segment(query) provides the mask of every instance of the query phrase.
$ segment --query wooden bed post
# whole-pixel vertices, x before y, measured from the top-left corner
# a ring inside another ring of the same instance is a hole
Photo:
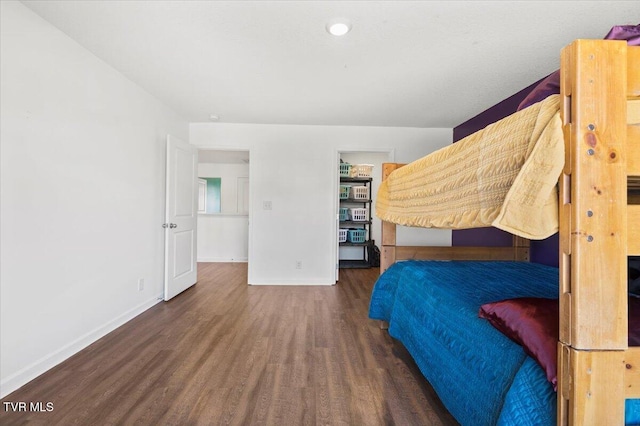
[[[381,252],[380,272],[381,274],[395,262],[396,258],[396,225],[390,222],[382,221],[381,236],[382,243]],[[404,164],[392,163],[382,163],[382,181],[386,180],[391,173],[403,165]]]
[[[515,235],[513,235],[512,242],[514,253],[514,261],[530,261],[530,240],[526,238]]]
[[[625,397],[625,351],[627,347],[627,177],[625,144],[627,135],[626,116],[626,99],[627,45],[625,41],[578,40],[562,50],[561,69],[562,122],[565,136],[565,166],[560,181],[560,337],[558,356],[558,423],[567,424],[624,425]]]

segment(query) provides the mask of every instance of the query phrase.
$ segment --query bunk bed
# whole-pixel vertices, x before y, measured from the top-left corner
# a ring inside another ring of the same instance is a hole
[[[640,47],[627,46],[625,41],[577,40],[561,51],[560,95],[546,98],[455,144],[408,165],[385,164],[375,212],[382,220],[381,275],[373,288],[369,316],[383,322],[391,335],[405,345],[450,412],[463,424],[582,424],[607,425],[640,424],[640,300],[628,297],[627,257],[640,255],[640,59]],[[513,247],[409,247],[396,245],[396,225],[461,229],[491,225],[513,233]],[[529,263],[529,239],[543,238],[559,231],[559,268]],[[526,128],[508,154],[501,141],[508,138]]]

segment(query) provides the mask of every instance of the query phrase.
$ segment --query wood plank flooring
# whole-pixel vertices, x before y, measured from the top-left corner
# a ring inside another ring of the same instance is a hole
[[[52,402],[54,411],[13,413],[0,406],[0,424],[5,425],[218,425],[455,425],[455,421],[444,408],[403,347],[367,317],[370,292],[379,272],[375,269],[342,269],[337,286],[248,286],[246,264],[238,263],[200,263],[198,284],[169,302],[157,305],[5,398],[1,402]]]

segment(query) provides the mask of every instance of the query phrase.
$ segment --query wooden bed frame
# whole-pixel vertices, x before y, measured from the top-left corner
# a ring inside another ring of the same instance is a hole
[[[561,51],[561,116],[565,141],[565,166],[559,180],[560,196],[559,226],[560,242],[560,340],[558,344],[558,424],[584,425],[624,425],[625,398],[640,398],[640,347],[628,348],[628,322],[627,256],[640,255],[640,201],[637,193],[640,188],[640,47],[628,47],[626,41],[596,40],[576,40]],[[381,274],[397,260],[416,259],[486,260],[529,260],[529,240],[514,236],[512,247],[414,247],[396,246],[396,224],[382,222]],[[383,179],[403,164],[383,164]]]

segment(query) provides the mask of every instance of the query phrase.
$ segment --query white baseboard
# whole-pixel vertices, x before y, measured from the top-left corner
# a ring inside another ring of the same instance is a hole
[[[217,257],[202,257],[204,258],[199,258],[198,257],[197,262],[208,263],[220,263],[235,262],[239,263],[244,262],[248,262],[248,258],[239,258]]]
[[[146,301],[105,324],[89,332],[58,350],[46,356],[6,378],[0,382],[0,398],[3,398],[37,377],[70,357],[106,335],[163,300],[162,293]]]
[[[249,285],[253,285],[258,286],[263,285],[267,285],[274,286],[272,285],[281,286],[330,286],[335,285],[335,282],[329,282],[322,280],[306,280],[302,282],[298,280],[276,280],[274,281],[268,280],[257,282],[249,282]]]

